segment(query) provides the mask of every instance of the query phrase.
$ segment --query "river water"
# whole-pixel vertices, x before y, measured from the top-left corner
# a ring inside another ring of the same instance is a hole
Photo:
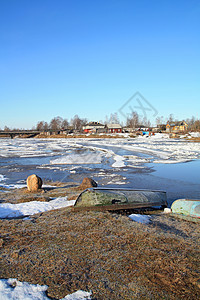
[[[76,182],[80,183],[84,177],[90,177],[97,181],[99,186],[118,187],[126,187],[140,189],[166,190],[169,204],[176,199],[181,198],[191,198],[200,199],[200,144],[178,140],[173,140],[161,134],[151,138],[141,137],[134,139],[127,138],[109,139],[19,139],[0,139],[0,188],[8,188],[23,187],[26,183],[26,178],[32,174],[36,174],[46,181]]]

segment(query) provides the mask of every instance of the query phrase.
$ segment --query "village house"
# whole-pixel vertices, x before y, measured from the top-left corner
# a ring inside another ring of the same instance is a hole
[[[107,124],[106,126],[108,134],[109,133],[122,133],[122,126],[119,124]]]
[[[166,131],[166,124],[159,124],[155,127],[150,128],[152,129],[152,132],[161,132]]]
[[[102,124],[98,122],[90,122],[86,125],[82,127],[84,128],[82,128],[84,133],[100,133],[105,132],[105,125]]]
[[[188,127],[188,124],[184,121],[179,121],[177,122],[168,122],[166,125],[166,132],[182,132],[187,131]]]

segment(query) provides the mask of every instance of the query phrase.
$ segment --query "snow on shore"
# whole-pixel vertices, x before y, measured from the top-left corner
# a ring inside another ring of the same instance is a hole
[[[42,286],[38,284],[30,284],[26,282],[21,282],[15,279],[9,278],[11,279],[1,279],[0,282],[0,299],[5,300],[23,300],[21,299],[30,300],[50,300],[50,298],[46,296],[45,292],[46,292],[48,288],[47,284]],[[59,300],[76,300],[91,299],[91,292],[87,292],[80,290],[72,294],[68,295],[61,299]]]
[[[131,214],[130,216],[129,214],[129,218],[133,221],[144,224],[149,224],[150,222],[150,216],[148,215],[135,214]]]
[[[68,202],[67,197],[59,197],[55,199],[48,202],[34,201],[22,203],[15,204],[7,203],[0,204],[0,218],[13,218],[27,216],[33,215],[38,213],[56,209],[63,208],[61,207],[73,206],[75,202],[75,200],[71,200],[69,201]]]

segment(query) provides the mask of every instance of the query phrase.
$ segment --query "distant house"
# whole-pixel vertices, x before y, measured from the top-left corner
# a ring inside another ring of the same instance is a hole
[[[168,122],[166,125],[166,131],[169,132],[181,132],[179,131],[183,132],[187,130],[188,128],[188,124],[184,121],[180,121],[176,122]]]
[[[157,127],[152,127],[152,131],[155,132],[159,132],[166,131],[166,124],[158,124]]]
[[[107,124],[106,126],[108,134],[109,133],[122,133],[122,126],[119,124]]]
[[[102,124],[98,122],[90,122],[86,125],[82,127],[84,128],[82,128],[84,133],[96,133],[105,132],[105,125]]]
[[[133,128],[134,127],[129,126],[127,127],[123,127],[123,132],[127,132],[131,133],[145,130],[148,130],[148,128],[147,128],[143,125],[137,125],[137,126]]]

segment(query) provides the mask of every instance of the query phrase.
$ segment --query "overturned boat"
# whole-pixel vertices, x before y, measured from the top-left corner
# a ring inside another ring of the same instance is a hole
[[[200,218],[200,200],[190,199],[179,199],[175,201],[172,204],[171,208],[173,213],[182,215],[189,216],[193,217]]]
[[[121,188],[89,188],[85,190],[78,196],[73,208],[73,210],[118,210],[140,208],[155,207],[163,207],[161,208],[167,207],[167,199],[166,192],[162,191],[154,190],[156,191],[148,190],[140,190]]]

